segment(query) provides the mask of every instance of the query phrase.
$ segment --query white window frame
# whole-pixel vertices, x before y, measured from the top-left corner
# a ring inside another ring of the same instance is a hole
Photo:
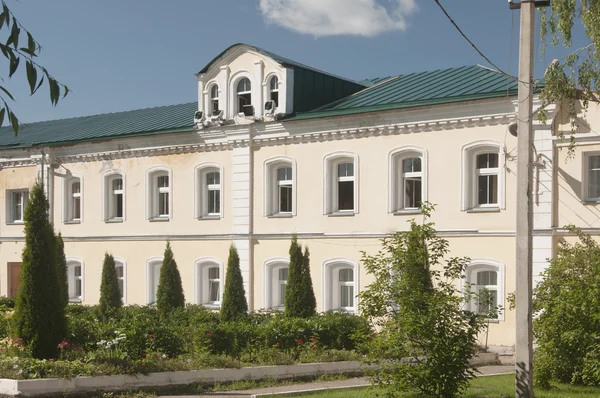
[[[122,280],[123,291],[122,292],[122,301],[123,305],[126,305],[127,301],[127,264],[124,258],[114,256],[115,263],[115,267],[122,267],[123,271],[123,277],[121,278],[117,278]]]
[[[323,311],[342,311],[352,313],[358,313],[359,274],[359,268],[358,263],[352,260],[343,258],[334,258],[324,262],[323,267],[324,279],[323,292]],[[353,303],[353,307],[340,308],[340,294],[339,269],[353,269],[353,281],[345,283],[353,286],[354,298]]]
[[[102,220],[105,222],[124,222],[126,218],[126,183],[125,174],[119,170],[112,170],[102,175]],[[117,179],[122,179],[123,187],[121,194],[122,196],[122,204],[123,212],[122,217],[114,217],[112,216],[114,209],[114,198],[115,192],[113,189],[113,181]]]
[[[240,109],[238,96],[250,94],[250,101],[249,105],[253,105],[254,96],[253,93],[253,87],[254,85],[252,79],[246,76],[241,76],[236,82],[234,86],[234,93],[233,91],[236,114],[243,112],[243,109]],[[246,91],[238,92],[238,85],[245,79],[249,80],[250,86],[250,90]],[[256,113],[256,106],[255,111]]]
[[[27,207],[28,202],[29,198],[29,189],[15,189],[13,190],[6,190],[6,224],[20,225],[24,224],[24,214]],[[16,202],[15,201],[15,194],[20,194],[21,213],[19,218],[15,211]]]
[[[156,298],[158,283],[160,276],[160,271],[164,257],[160,256],[150,257],[146,262],[146,303],[149,305],[156,305]],[[157,276],[156,271],[157,267],[159,271]]]
[[[324,200],[323,207],[325,215],[349,215],[358,214],[359,210],[359,159],[357,154],[352,152],[335,152],[325,156],[323,162],[323,180]],[[339,210],[338,206],[339,192],[338,183],[341,182],[338,176],[338,165],[345,163],[353,163],[353,177],[342,177],[342,181],[349,180],[354,181],[354,199],[354,210]]]
[[[289,268],[289,258],[277,257],[265,261],[264,266],[264,308],[269,309],[284,310],[283,306],[277,304],[284,301],[279,295],[279,279],[278,274],[280,269]]]
[[[241,79],[246,78],[250,79],[251,87],[251,105],[253,105],[255,110],[255,115],[259,109],[256,103],[255,103],[260,95],[259,88],[255,82],[253,75],[247,71],[243,70],[239,71],[230,77],[228,90],[228,111],[227,111],[231,118],[235,117],[239,113],[244,111],[238,109],[237,86]]]
[[[506,208],[505,194],[506,190],[505,184],[506,176],[505,178],[506,170],[505,164],[506,152],[503,143],[496,141],[476,141],[462,146],[461,173],[461,211],[494,210],[500,210]],[[478,155],[487,153],[498,153],[498,166],[497,170],[498,180],[498,204],[478,206],[477,191],[477,178],[476,159]]]
[[[155,221],[168,221],[172,219],[173,215],[173,174],[171,168],[164,166],[156,166],[146,170],[146,215],[148,220]],[[158,194],[163,191],[166,191],[169,195],[168,203],[169,207],[169,214],[161,216],[158,209],[159,201]],[[157,184],[159,176],[168,176],[169,182],[169,186],[167,189],[163,188],[158,188]]]
[[[78,174],[72,174],[68,177],[63,179],[63,223],[79,223],[83,222],[84,198],[84,183],[82,175]],[[74,199],[76,195],[79,199],[80,215],[79,219],[74,217]],[[79,194],[73,194],[72,189],[73,183],[77,182],[79,182],[80,186],[80,190]]]
[[[195,219],[208,219],[223,218],[224,212],[224,169],[222,165],[215,163],[202,163],[195,167],[194,172],[194,176],[195,185],[194,190],[195,212]],[[220,204],[219,213],[208,213],[208,198],[209,190],[220,190]],[[209,187],[206,183],[207,174],[213,172],[218,172],[220,176],[220,184],[214,184],[213,186]]]
[[[297,194],[296,183],[297,179],[296,166],[296,162],[294,158],[280,156],[267,159],[264,163],[264,216],[279,216],[286,217],[296,216],[297,202]],[[291,183],[292,191],[292,212],[279,212],[279,182],[277,179],[277,170],[282,167],[291,167],[292,171],[292,179]]]
[[[583,171],[582,176],[582,195],[583,201],[588,202],[593,202],[600,203],[600,197],[590,197],[590,173],[591,171],[589,162],[591,157],[596,156],[600,156],[600,151],[595,151],[593,152],[584,152],[582,158],[583,163],[582,168]]]
[[[414,213],[420,210],[417,208],[409,208],[405,207],[404,198],[404,191],[405,177],[402,169],[404,160],[411,158],[421,158],[421,172],[414,175],[421,177],[421,196],[422,202],[428,201],[428,154],[426,149],[416,146],[403,146],[390,151],[388,158],[388,213]]]
[[[220,108],[220,104],[219,100],[220,94],[219,85],[215,83],[210,86],[208,91],[209,95],[209,109],[208,116],[212,115],[215,110],[214,107],[216,101],[217,109],[217,110],[221,110]],[[217,96],[215,97],[213,92],[216,88],[216,92]]]
[[[277,93],[278,98],[276,103],[276,107],[275,112],[279,107],[281,98],[280,93],[279,85],[280,83],[280,79],[278,75],[276,74],[272,74],[268,76],[267,81],[266,87],[267,91],[267,95],[268,101],[269,101],[273,100],[272,95],[273,93]],[[271,86],[274,79],[277,79],[276,88],[272,89]]]
[[[85,268],[84,263],[82,259],[77,257],[66,257],[67,269],[67,275],[69,302],[80,303],[84,301],[85,287]],[[81,296],[75,296],[75,284],[77,278],[81,281]],[[81,267],[81,277],[76,277],[74,272],[74,268],[78,266]]]
[[[498,317],[490,320],[500,321],[504,321],[506,305],[505,304],[505,265],[500,261],[487,258],[474,258],[469,261],[466,270],[465,277],[462,281],[462,287],[463,291],[466,290],[466,285],[467,283],[471,284],[471,291],[478,292],[477,281],[477,273],[484,271],[493,271],[497,272],[497,305],[503,308],[498,313]],[[472,301],[465,304],[467,310],[473,311],[477,311],[477,303]]]
[[[224,286],[224,271],[223,262],[217,258],[213,257],[204,257],[196,260],[194,266],[194,303],[210,308],[220,308]],[[219,269],[219,298],[218,302],[209,302],[209,287],[208,270],[215,267]]]

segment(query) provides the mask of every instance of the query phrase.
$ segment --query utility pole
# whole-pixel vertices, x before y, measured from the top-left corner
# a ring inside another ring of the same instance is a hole
[[[533,177],[532,148],[533,125],[532,115],[533,101],[534,13],[536,7],[549,6],[549,1],[522,0],[519,4],[509,0],[510,9],[521,9],[520,28],[520,38],[518,86],[518,122],[517,187],[516,208],[517,212],[516,229],[516,351],[515,359],[516,373],[516,398],[533,398],[533,344],[532,321],[532,242],[533,220],[532,183]]]

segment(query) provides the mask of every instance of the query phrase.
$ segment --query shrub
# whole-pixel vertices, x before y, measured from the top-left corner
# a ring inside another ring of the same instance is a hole
[[[220,314],[221,320],[225,322],[238,319],[247,315],[248,309],[240,266],[238,252],[234,245],[230,247],[226,274],[225,287],[221,305]]]
[[[600,247],[591,237],[572,227],[567,227],[579,237],[577,243],[571,244],[564,241],[559,242],[555,256],[550,265],[542,275],[542,279],[534,291],[533,309],[535,314],[533,325],[537,344],[536,359],[534,370],[536,383],[547,388],[551,379],[563,382],[590,384],[598,384],[600,380],[598,368],[594,363],[600,356],[598,334],[600,327],[600,302],[597,298],[600,284]]]
[[[67,265],[65,253],[64,248],[64,243],[60,232],[56,238],[56,264],[57,270],[60,289],[60,298],[62,299],[62,303],[63,307],[67,306],[69,302],[68,281],[67,269]]]
[[[35,358],[55,358],[58,354],[58,343],[64,339],[67,335],[64,303],[57,270],[56,259],[56,245],[53,231],[48,218],[48,205],[42,184],[38,181],[31,190],[27,207],[25,211],[25,245],[22,256],[23,264],[20,279],[19,291],[16,301],[14,317],[14,336],[24,339],[25,343],[31,348],[32,354]]]
[[[316,314],[316,301],[314,293],[310,274],[309,255],[308,248],[303,254],[301,245],[298,244],[296,235],[293,235],[289,251],[290,257],[289,271],[288,276],[284,304],[285,310],[285,314],[290,317],[296,317],[307,318]]]
[[[477,336],[485,327],[485,319],[489,314],[479,315],[463,310],[464,300],[478,299],[472,295],[457,290],[458,280],[464,275],[467,259],[453,258],[442,263],[449,250],[447,241],[436,236],[436,232],[428,218],[432,208],[425,205],[421,210],[424,215],[424,220],[421,226],[411,219],[409,231],[382,240],[382,249],[374,256],[363,255],[363,264],[368,273],[374,275],[374,282],[360,294],[362,312],[381,327],[381,332],[369,342],[366,362],[379,365],[371,374],[374,382],[393,395],[399,391],[410,390],[437,397],[454,397],[464,392],[475,372],[469,367],[469,360],[476,352]]]
[[[106,317],[122,307],[122,301],[115,261],[113,256],[106,253],[104,258],[100,290],[99,310],[103,317]]]
[[[167,242],[166,248],[164,253],[164,257],[160,272],[160,276],[157,291],[157,298],[156,305],[161,315],[166,315],[176,308],[185,306],[185,299],[182,286],[181,277],[174,259],[172,250],[169,242]]]

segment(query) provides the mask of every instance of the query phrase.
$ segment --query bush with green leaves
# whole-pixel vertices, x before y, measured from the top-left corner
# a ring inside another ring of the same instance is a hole
[[[316,302],[310,272],[310,264],[308,247],[303,254],[302,246],[298,244],[296,235],[293,235],[289,251],[290,259],[288,276],[287,280],[284,304],[285,310],[285,314],[290,317],[298,317],[307,318],[316,315]]]
[[[230,321],[239,319],[246,316],[248,312],[248,306],[246,298],[240,266],[240,259],[236,247],[232,244],[230,247],[225,281],[225,285],[220,312],[221,321]]]
[[[425,395],[439,397],[453,397],[461,395],[469,385],[469,381],[476,373],[469,367],[469,359],[477,353],[478,334],[485,329],[485,319],[491,314],[478,314],[463,310],[465,300],[477,300],[476,294],[470,292],[464,293],[457,288],[464,277],[468,258],[445,258],[449,252],[449,245],[447,241],[437,236],[433,223],[429,221],[432,206],[422,205],[423,223],[419,225],[413,218],[408,232],[395,234],[382,240],[382,249],[373,256],[363,253],[362,262],[366,271],[375,279],[359,296],[361,312],[372,320],[381,330],[376,337],[367,340],[366,362],[378,365],[370,374],[374,383],[393,395],[401,391],[414,391]]]
[[[38,181],[30,191],[28,203],[24,216],[25,226],[25,245],[22,255],[23,262],[13,319],[14,325],[14,336],[23,339],[35,358],[43,359],[48,358],[55,358],[58,354],[58,345],[67,335],[67,326],[61,288],[57,268],[56,244],[53,230],[48,217],[48,204],[42,184]]]
[[[111,314],[120,309],[123,306],[121,292],[119,286],[119,282],[114,257],[106,252],[104,259],[103,264],[100,291],[99,310],[103,317],[107,317]]]
[[[533,325],[537,346],[535,354],[534,379],[539,386],[548,387],[551,380],[577,384],[600,385],[600,337],[599,333],[600,329],[600,247],[593,238],[572,227],[566,227],[579,238],[576,243],[569,243],[565,240],[559,241],[556,253],[549,266],[542,275],[542,279],[534,291],[533,311],[535,315]]]
[[[185,298],[182,285],[181,277],[176,264],[171,247],[170,242],[167,242],[162,263],[157,291],[156,305],[161,315],[165,316],[176,308],[180,308],[185,306]]]
[[[66,257],[64,249],[64,243],[60,232],[56,238],[56,264],[60,287],[60,297],[61,297],[63,306],[66,307],[69,303],[68,281],[67,268],[67,264]]]

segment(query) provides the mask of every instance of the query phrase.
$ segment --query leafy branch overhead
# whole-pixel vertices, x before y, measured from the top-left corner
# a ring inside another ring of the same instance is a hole
[[[42,48],[32,35],[18,20],[10,10],[4,1],[2,1],[2,11],[0,15],[0,31],[6,31],[8,36],[5,42],[0,41],[0,51],[9,63],[8,77],[11,78],[18,70],[24,60],[26,73],[31,95],[35,94],[46,81],[49,89],[51,103],[55,105],[70,92],[69,88],[54,78],[45,67],[36,62],[35,58],[41,53]],[[0,84],[0,128],[6,119],[11,125],[16,136],[20,126],[19,120],[8,104],[6,100],[15,101],[14,97],[6,87]]]

